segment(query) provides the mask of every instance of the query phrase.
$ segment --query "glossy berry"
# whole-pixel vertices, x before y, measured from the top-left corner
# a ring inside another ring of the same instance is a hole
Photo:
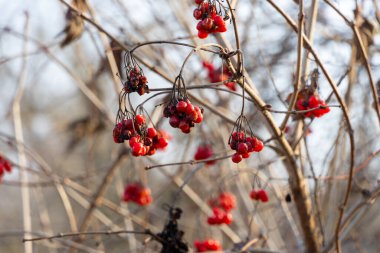
[[[135,119],[135,123],[138,125],[141,125],[145,123],[145,117],[142,115],[136,115]]]
[[[218,15],[217,10],[215,3],[210,2],[198,1],[196,0],[195,3],[199,5],[197,9],[194,10],[193,15],[195,19],[199,21],[196,27],[198,31],[198,37],[202,39],[207,38],[209,34],[217,33],[226,32],[227,30],[226,24],[222,16]]]
[[[250,157],[250,153],[253,152],[261,152],[264,147],[264,146],[263,142],[255,137],[246,136],[244,132],[240,131],[239,132],[235,131],[231,135],[229,144],[231,149],[236,151],[236,153],[232,155],[232,160],[234,163],[238,163],[242,161],[243,157],[245,159]]]
[[[173,100],[164,108],[163,115],[164,117],[169,118],[169,124],[174,128],[179,128],[182,132],[187,134],[190,133],[192,127],[197,123],[201,123],[203,119],[203,111],[197,106],[193,106],[191,102],[187,99],[181,99],[179,100]]]
[[[235,163],[240,163],[242,160],[242,156],[240,154],[236,153],[232,156],[232,161]]]

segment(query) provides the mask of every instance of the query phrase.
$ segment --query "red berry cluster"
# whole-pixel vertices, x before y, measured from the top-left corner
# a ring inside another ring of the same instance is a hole
[[[219,207],[228,212],[235,208],[236,206],[236,198],[233,193],[227,192],[223,192],[216,198],[210,199],[208,202],[210,206],[215,207]]]
[[[9,172],[9,174],[12,170],[12,168],[10,162],[6,159],[4,157],[0,156],[0,181],[5,172]]]
[[[264,145],[262,141],[255,137],[246,137],[245,133],[241,131],[234,131],[231,136],[229,144],[232,150],[235,150],[236,152],[232,157],[232,162],[237,163],[241,162],[243,158],[247,158],[249,157],[251,152],[259,152],[263,149]]]
[[[235,196],[231,193],[227,192],[222,192],[219,196],[219,197],[214,199],[210,199],[208,203],[213,209],[213,216],[209,217],[207,221],[210,225],[231,224],[233,220],[232,214],[229,212],[236,207],[236,200]]]
[[[174,128],[179,128],[184,133],[190,133],[192,127],[194,127],[195,123],[201,123],[203,119],[203,110],[197,106],[193,106],[191,102],[187,99],[181,99],[177,100],[173,100],[165,107],[163,113],[163,117],[170,118],[169,121],[170,125]]]
[[[217,69],[215,69],[214,65],[211,63],[204,61],[203,64],[204,68],[206,68],[208,72],[208,77],[211,83],[223,82],[228,80],[228,79],[232,77],[232,73],[229,71],[227,67],[223,67],[223,71],[221,68]],[[235,91],[237,90],[235,82],[225,82],[224,85],[229,89],[233,91]]]
[[[264,203],[269,201],[269,198],[267,193],[264,189],[260,189],[258,190],[252,189],[252,191],[250,193],[250,198],[254,200],[259,200]]]
[[[141,206],[149,205],[152,201],[151,192],[149,188],[146,188],[142,186],[138,183],[131,183],[125,187],[123,198],[124,202],[133,202]]]
[[[146,121],[144,115],[136,115],[135,120],[129,119],[125,119],[115,125],[113,132],[114,141],[117,143],[122,143],[126,140],[129,140],[129,144],[132,150],[132,156],[143,156],[156,154],[155,153],[157,149],[165,149],[168,144],[168,140],[163,136],[154,128],[146,128]]]
[[[227,30],[225,22],[222,16],[217,13],[216,5],[210,1],[199,0],[195,0],[195,2],[199,7],[194,10],[193,15],[196,20],[200,20],[197,25],[198,37],[202,39],[207,38],[209,34],[221,32],[226,32]]]
[[[136,92],[140,95],[142,95],[145,93],[149,93],[149,88],[147,84],[148,82],[141,69],[137,67],[133,67],[128,71],[127,69],[127,80],[124,84],[124,89],[126,93],[129,93]]]
[[[196,252],[201,252],[218,251],[222,251],[222,248],[220,242],[216,240],[212,239],[208,239],[204,241],[200,241],[196,240],[194,243],[195,249],[196,247]]]
[[[331,111],[329,107],[321,108],[318,107],[322,106],[326,106],[326,103],[322,100],[316,95],[312,95],[305,99],[303,98],[298,99],[295,106],[296,110],[307,110],[316,108],[320,108],[309,112],[304,113],[304,117],[309,117],[311,118],[316,117],[318,118]]]
[[[222,209],[217,207],[214,207],[212,208],[213,212],[213,216],[208,217],[207,221],[209,225],[217,225],[226,224],[228,225],[232,223],[233,219],[232,214]]]
[[[211,145],[200,145],[197,149],[196,154],[195,152],[194,159],[197,160],[202,160],[207,159],[213,156],[213,151]],[[207,165],[211,165],[215,164],[215,161],[210,161],[206,162]]]

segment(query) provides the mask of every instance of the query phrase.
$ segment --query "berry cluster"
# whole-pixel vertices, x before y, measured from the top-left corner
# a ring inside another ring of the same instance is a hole
[[[264,189],[260,189],[258,190],[252,189],[252,191],[250,193],[250,198],[254,200],[258,200],[264,203],[269,201],[269,198],[267,193]]]
[[[216,240],[212,239],[208,239],[204,241],[200,241],[196,240],[194,243],[195,249],[196,247],[196,252],[201,252],[218,251],[222,251],[222,248],[220,242]]]
[[[224,66],[223,68],[215,69],[214,65],[211,63],[204,61],[203,63],[203,67],[207,69],[208,73],[208,77],[211,83],[223,82],[225,86],[229,89],[233,91],[235,91],[237,90],[235,82],[225,82],[223,81],[226,81],[232,77],[232,74],[227,67]]]
[[[138,183],[131,183],[125,187],[123,198],[124,201],[127,202],[131,201],[141,206],[149,205],[152,201],[151,192],[149,188],[146,188],[142,186]]]
[[[143,156],[156,154],[155,153],[157,149],[165,149],[168,144],[168,140],[158,131],[154,128],[146,128],[146,121],[144,115],[136,115],[134,119],[128,118],[123,120],[115,125],[113,132],[114,141],[117,143],[122,143],[126,140],[129,140],[129,144],[132,150],[132,156]]]
[[[195,152],[194,159],[197,160],[202,160],[207,159],[213,156],[213,151],[211,145],[200,145],[197,149],[196,154]],[[215,164],[215,161],[207,161],[206,163],[207,165],[211,165]]]
[[[226,32],[227,30],[225,22],[220,12],[218,14],[215,2],[205,0],[195,0],[195,2],[199,7],[194,10],[193,15],[196,20],[200,20],[197,25],[198,37],[202,39],[207,38],[209,34]],[[228,19],[227,15],[224,19]]]
[[[12,170],[12,168],[10,162],[6,159],[1,156],[0,157],[0,181],[5,172],[9,172],[9,174]]]
[[[213,212],[213,216],[208,217],[207,221],[209,225],[217,225],[226,224],[228,225],[232,223],[233,219],[232,214],[222,209],[217,207],[214,207],[212,208]]]
[[[231,136],[229,143],[231,149],[236,151],[236,153],[232,156],[232,160],[234,163],[238,163],[242,161],[243,158],[249,158],[251,152],[260,152],[263,148],[264,146],[262,141],[255,137],[247,137],[245,133],[241,131],[234,131]]]
[[[124,89],[126,93],[129,93],[136,92],[140,95],[142,95],[146,93],[149,93],[149,88],[147,84],[148,82],[146,76],[144,76],[142,69],[136,66],[127,70],[127,80],[124,84]]]
[[[312,95],[307,98],[302,98],[298,99],[295,106],[296,110],[307,110],[317,108],[319,108],[312,111],[304,113],[304,117],[308,117],[311,118],[316,117],[318,118],[331,111],[329,107],[321,108],[318,107],[322,106],[326,106],[326,103],[317,96],[319,95]]]
[[[165,107],[163,113],[163,117],[170,118],[169,121],[170,125],[174,128],[179,128],[184,133],[190,133],[192,127],[194,127],[195,123],[201,123],[203,119],[203,110],[197,106],[193,106],[191,102],[187,99],[180,99],[176,100],[173,100]]]
[[[236,198],[232,193],[228,192],[223,192],[216,198],[210,199],[208,202],[210,206],[215,207],[219,207],[228,212],[235,208],[236,206]]]
[[[227,192],[222,192],[219,196],[219,197],[214,199],[210,199],[208,203],[213,209],[213,216],[209,217],[207,221],[210,225],[231,224],[233,220],[232,214],[229,212],[236,207],[236,200],[235,196],[231,193]]]

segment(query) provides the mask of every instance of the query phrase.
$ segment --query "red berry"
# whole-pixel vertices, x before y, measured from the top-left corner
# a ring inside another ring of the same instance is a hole
[[[247,152],[247,153],[242,154],[242,158],[246,159],[250,157],[250,153]]]
[[[190,132],[190,128],[189,124],[185,121],[180,121],[179,126],[178,126],[181,130],[183,133],[188,133]]]
[[[254,149],[255,152],[259,152],[263,150],[262,149],[264,148],[264,145],[262,141],[257,139],[258,138],[255,138],[256,140],[255,144]]]
[[[196,5],[197,4],[200,4],[204,1],[202,0],[195,0]]]
[[[164,149],[166,148],[168,144],[168,140],[166,138],[162,137],[160,139],[159,137],[158,144],[158,148],[160,149]]]
[[[225,213],[224,217],[223,218],[223,223],[227,224],[228,225],[232,223],[233,219],[232,214],[230,213]]]
[[[142,151],[143,153],[143,147],[144,147],[142,143],[136,142],[135,144],[134,142],[132,149],[132,153],[134,156],[138,156],[141,155]]]
[[[135,145],[134,144],[139,142],[140,140],[140,136],[135,136],[131,137],[131,139],[129,140],[129,144],[131,148]]]
[[[237,152],[240,154],[244,154],[248,152],[248,148],[247,144],[243,143],[239,143],[238,146]]]
[[[187,103],[184,101],[179,101],[176,106],[176,110],[179,112],[184,112],[186,111]]]
[[[145,123],[145,117],[142,115],[136,115],[135,120],[135,121],[137,125],[141,125]]]
[[[202,13],[199,9],[195,9],[193,12],[193,15],[196,20],[200,20],[202,17]]]
[[[258,191],[257,194],[258,199],[259,199],[263,202],[268,202],[269,200],[269,198],[265,190],[262,189]]]
[[[157,134],[157,132],[155,128],[148,128],[147,131],[147,136],[150,138],[154,138]]]
[[[208,37],[208,33],[204,31],[198,31],[198,37],[201,39],[207,38]]]
[[[194,107],[191,103],[187,103],[187,106],[185,112],[186,115],[192,115],[194,111]]]
[[[253,189],[250,193],[250,198],[254,200],[259,200],[259,197],[256,190]]]
[[[238,163],[241,162],[242,158],[242,156],[240,154],[236,153],[232,156],[232,160],[234,163]]]
[[[178,127],[180,123],[180,119],[176,116],[174,115],[170,117],[169,123],[172,127],[177,128],[178,128]]]
[[[228,212],[229,211],[236,207],[236,200],[235,196],[231,193],[227,192],[224,192],[220,194],[219,199],[220,206],[226,211]]]
[[[214,24],[214,22],[211,18],[207,18],[201,21],[202,22],[201,25],[203,29],[203,30],[208,31],[210,31],[212,28]]]

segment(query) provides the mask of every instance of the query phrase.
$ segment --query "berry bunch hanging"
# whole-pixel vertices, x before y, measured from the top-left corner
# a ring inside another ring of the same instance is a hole
[[[133,202],[141,206],[145,206],[150,204],[152,201],[151,193],[150,189],[142,186],[141,184],[137,183],[131,183],[126,186],[124,192],[123,196],[123,200],[126,202]]]
[[[206,239],[208,240],[200,241],[196,240],[194,243],[194,245],[196,249],[197,252],[201,252],[218,251],[222,251],[222,248],[220,243],[218,240],[210,239]]]
[[[207,219],[207,223],[210,225],[219,225],[226,224],[228,225],[232,223],[233,219],[233,217],[231,213],[226,211],[221,208],[217,207],[212,207],[213,215],[208,217]]]
[[[235,164],[241,162],[243,158],[249,158],[251,152],[261,152],[264,147],[263,142],[254,136],[253,137],[252,131],[245,116],[241,115],[237,120],[233,131],[229,139],[228,143],[231,149],[237,152],[232,156],[232,160]],[[248,133],[246,129],[242,130],[244,126],[248,127]]]
[[[212,207],[218,207],[222,209],[227,212],[228,212],[235,208],[236,206],[236,199],[235,195],[229,192],[223,192],[217,197],[219,198],[213,198],[208,201],[209,205]]]
[[[127,113],[127,117],[121,120],[120,119],[120,115],[124,115],[119,113],[119,121],[115,126],[113,132],[114,141],[117,143],[122,143],[127,139],[132,150],[132,156],[149,156],[155,154],[157,149],[165,149],[168,144],[168,140],[163,136],[154,128],[148,128],[146,124],[146,120],[144,116],[139,114],[132,118],[128,117],[131,113]]]
[[[237,91],[236,84],[237,83],[230,81],[226,81],[229,80],[232,76],[232,74],[226,66],[223,66],[223,68],[216,69],[214,65],[212,63],[204,61],[203,63],[203,67],[208,71],[208,76],[209,80],[211,83],[224,82],[224,85],[229,89],[233,91]]]
[[[296,100],[295,109],[299,111],[307,110],[311,110],[311,111],[299,114],[293,116],[294,119],[311,118],[317,118],[321,117],[329,112],[330,112],[330,108],[326,104],[319,96],[318,87],[318,80],[319,74],[318,69],[314,69],[310,75],[310,83],[305,82],[303,88],[298,92]],[[293,94],[289,94],[287,100],[289,104],[291,98]]]
[[[149,93],[148,81],[145,75],[144,74],[142,69],[134,58],[131,53],[127,52],[124,59],[125,63],[126,73],[127,80],[123,83],[124,87],[123,88],[124,92],[128,93],[137,92],[140,96],[146,93]]]
[[[269,198],[267,192],[263,189],[257,189],[259,190],[252,189],[250,193],[250,198],[254,200],[260,201],[264,203],[269,201]]]
[[[0,155],[0,181],[1,179],[5,172],[11,173],[10,172],[12,171],[12,167],[10,162],[5,158]]]
[[[318,118],[329,112],[330,112],[330,108],[326,107],[326,103],[322,100],[321,100],[317,94],[304,98],[299,98],[296,102],[296,107],[295,105],[296,110],[302,110],[316,109],[305,113],[302,115],[305,117],[312,118],[316,117]],[[319,108],[317,109],[314,108]]]
[[[233,215],[229,212],[236,207],[236,199],[234,195],[232,193],[228,192],[222,192],[217,198],[213,198],[208,201],[209,204],[212,208],[213,212],[213,216],[208,217],[208,224],[212,225],[231,224],[233,220]]]
[[[187,134],[190,133],[192,127],[194,127],[196,123],[201,123],[203,120],[203,109],[199,107],[192,104],[188,98],[186,93],[186,89],[183,78],[179,75],[175,80],[173,87],[172,95],[170,101],[165,107],[163,112],[163,116],[169,119],[169,124],[174,128],[179,128],[182,132]]]
[[[194,160],[202,160],[207,159],[213,156],[214,154],[211,145],[210,145],[204,144],[206,145],[202,145],[198,146],[197,150],[194,156]],[[215,161],[207,161],[206,163],[207,165],[211,165],[215,164]]]
[[[198,37],[202,39],[207,38],[209,34],[226,32],[227,30],[225,20],[229,19],[229,18],[225,9],[220,3],[214,0],[195,0],[195,2],[199,6],[194,10],[193,15],[196,20],[200,20],[196,27],[198,31]],[[223,14],[224,11],[224,16]]]

